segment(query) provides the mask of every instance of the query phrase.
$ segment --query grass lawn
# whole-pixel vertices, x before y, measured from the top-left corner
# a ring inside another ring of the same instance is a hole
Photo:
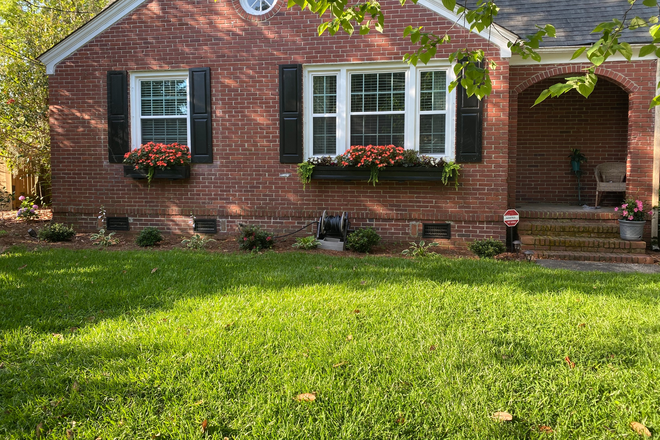
[[[660,275],[555,272],[527,263],[446,259],[409,260],[397,258],[338,258],[307,253],[225,255],[187,252],[15,251],[0,256],[0,439],[46,438],[51,439],[295,439],[470,439],[549,438],[568,439],[641,438],[630,428],[630,422],[643,422],[655,436],[660,435]],[[493,422],[492,413],[505,410],[514,416],[511,422]],[[315,401],[295,401],[301,393],[314,393]]]

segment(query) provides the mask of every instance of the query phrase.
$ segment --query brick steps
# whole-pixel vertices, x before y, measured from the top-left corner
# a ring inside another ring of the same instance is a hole
[[[599,252],[558,251],[539,251],[534,253],[537,259],[555,259],[560,260],[583,261],[605,262],[614,263],[645,264],[654,264],[653,258],[644,254],[607,253]]]
[[[646,243],[642,241],[627,241],[619,239],[619,226],[616,220],[617,216],[613,213],[594,211],[579,212],[545,211],[530,211],[520,211],[520,222],[518,226],[518,233],[522,242],[521,251],[534,250],[534,257],[538,259],[555,259],[581,261],[645,264],[654,264],[653,258],[646,255]]]
[[[548,236],[524,235],[520,237],[523,244],[521,249],[539,251],[543,250],[552,251],[579,251],[594,252],[617,253],[632,253],[645,254],[646,243],[642,241],[627,241],[616,238],[601,238],[587,237],[565,236]]]

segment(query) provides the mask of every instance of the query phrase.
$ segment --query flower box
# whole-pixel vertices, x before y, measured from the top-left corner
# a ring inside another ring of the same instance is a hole
[[[439,167],[385,167],[379,170],[378,181],[442,181],[443,168]],[[314,167],[311,177],[312,180],[331,180],[354,181],[368,181],[370,176],[370,169],[357,167],[325,166],[318,165]]]
[[[163,179],[176,180],[190,178],[190,165],[181,165],[179,166],[174,166],[164,169],[155,169],[153,177],[155,179]],[[143,170],[137,170],[131,165],[124,165],[124,176],[134,179],[147,179],[147,171]]]

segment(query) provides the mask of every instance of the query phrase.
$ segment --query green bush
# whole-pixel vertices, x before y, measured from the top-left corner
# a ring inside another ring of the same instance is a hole
[[[502,253],[506,250],[505,246],[501,241],[491,238],[487,239],[481,240],[476,240],[469,244],[469,249],[475,254],[481,258],[491,258],[497,255]]]
[[[296,238],[296,243],[291,246],[299,249],[308,250],[316,249],[319,244],[318,240],[313,236],[309,236],[305,237],[300,237]]]
[[[39,239],[51,242],[55,242],[66,241],[70,240],[75,234],[75,232],[73,228],[60,223],[54,223],[47,225],[38,232]]]
[[[363,229],[359,229],[348,235],[346,244],[348,248],[357,252],[368,253],[372,247],[379,243],[381,238],[377,232],[372,228],[365,228]]]
[[[136,239],[136,244],[143,247],[153,246],[164,239],[161,232],[158,228],[154,227],[146,227],[141,231]]]
[[[267,231],[263,230],[258,226],[248,225],[244,225],[240,227],[240,233],[237,241],[241,250],[258,251],[272,248],[274,243],[273,234]]]

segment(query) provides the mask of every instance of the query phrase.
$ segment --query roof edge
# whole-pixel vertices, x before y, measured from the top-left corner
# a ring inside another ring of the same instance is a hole
[[[540,63],[530,59],[524,59],[518,55],[514,55],[510,62],[510,66],[521,66],[551,64],[566,64],[589,63],[589,61],[584,53],[576,59],[572,59],[573,53],[578,49],[585,47],[586,46],[560,46],[548,47],[536,49],[536,51],[541,57]],[[630,44],[634,54],[631,61],[651,61],[659,59],[655,54],[650,54],[645,57],[639,57],[639,50],[646,44]],[[608,62],[621,61],[628,61],[620,53],[616,53],[608,58]]]
[[[119,0],[114,3],[94,17],[89,21],[44,53],[39,56],[37,59],[46,65],[46,74],[51,75],[55,73],[56,66],[76,51],[88,43],[111,26],[126,16],[147,0]]]
[[[510,58],[512,54],[507,44],[516,41],[519,37],[514,33],[493,22],[491,27],[480,32],[472,31],[477,34],[496,45],[500,50],[501,57],[506,58]],[[441,0],[419,0],[417,4],[421,5],[466,29],[469,30],[469,27],[459,21],[460,16],[453,11],[446,9],[442,4]]]

